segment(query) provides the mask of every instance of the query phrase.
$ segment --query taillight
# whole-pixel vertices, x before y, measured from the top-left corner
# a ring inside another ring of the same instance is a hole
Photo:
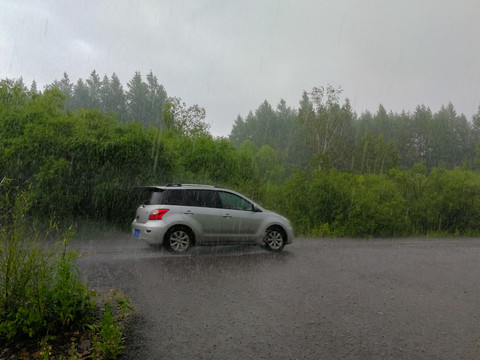
[[[156,209],[152,211],[149,216],[149,220],[161,220],[164,214],[168,212],[170,210],[168,209]]]

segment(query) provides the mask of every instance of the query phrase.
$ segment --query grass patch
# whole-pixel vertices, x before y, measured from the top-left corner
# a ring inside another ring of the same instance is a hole
[[[32,223],[27,220],[27,214],[30,207],[30,201],[28,188],[17,186],[11,181],[4,179],[0,183],[0,282],[0,341],[2,352],[0,358],[69,359],[83,358],[87,355],[95,359],[115,359],[120,353],[123,327],[120,322],[125,320],[132,310],[128,300],[114,292],[101,296],[82,283],[76,266],[77,252],[68,250],[68,244],[74,233],[71,229],[60,233],[55,223],[51,222],[46,231],[38,232]]]

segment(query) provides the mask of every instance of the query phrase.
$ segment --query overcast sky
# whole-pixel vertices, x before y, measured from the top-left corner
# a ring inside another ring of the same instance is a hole
[[[290,107],[297,107],[303,91],[324,85],[341,86],[358,114],[366,110],[376,112],[380,103],[393,112],[413,111],[418,104],[425,104],[435,112],[450,102],[470,120],[480,104],[480,0],[328,0],[153,0],[149,1],[109,0],[0,0],[0,78],[22,78],[28,87],[34,79],[40,88],[67,73],[72,82],[88,78],[94,68],[101,76],[116,73],[125,86],[137,70],[144,76],[151,70],[164,86],[169,96],[178,96],[189,105],[197,104],[205,108],[213,135],[228,135],[237,116],[244,117],[266,100],[275,108],[282,97]]]

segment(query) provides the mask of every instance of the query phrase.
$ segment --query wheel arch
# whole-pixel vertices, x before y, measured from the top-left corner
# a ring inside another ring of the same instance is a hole
[[[176,229],[181,229],[187,231],[191,237],[191,246],[195,246],[196,244],[196,238],[195,233],[191,227],[187,225],[180,223],[171,225],[167,230],[166,230],[162,240],[162,245],[165,246],[168,235],[169,237],[170,232]]]
[[[288,240],[288,234],[285,228],[280,224],[269,224],[265,229],[265,233],[270,229],[276,229],[280,231],[285,238],[287,242]]]
[[[275,252],[280,252],[284,248],[288,241],[288,237],[287,232],[283,227],[279,225],[273,224],[266,229],[265,233],[264,244],[267,250]],[[281,240],[277,237],[280,236]]]

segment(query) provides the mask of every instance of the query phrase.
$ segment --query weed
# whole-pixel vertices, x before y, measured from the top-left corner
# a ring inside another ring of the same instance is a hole
[[[0,341],[11,340],[17,342],[38,340],[39,351],[34,356],[41,359],[62,358],[56,351],[54,356],[51,342],[57,339],[56,335],[77,334],[76,329],[91,329],[87,333],[93,337],[93,347],[78,353],[76,348],[69,350],[69,360],[77,359],[90,352],[95,359],[115,359],[125,347],[121,345],[122,329],[117,323],[109,302],[105,303],[104,313],[99,323],[92,326],[96,305],[94,299],[96,294],[81,282],[76,264],[77,256],[76,252],[68,250],[68,244],[73,234],[70,228],[53,242],[51,240],[58,232],[58,225],[52,220],[42,239],[34,225],[27,223],[27,213],[30,207],[29,187],[17,186],[12,181],[4,179],[0,183],[0,238]],[[132,312],[132,307],[127,299],[116,295],[116,291],[111,291],[115,304],[115,315],[122,320]]]
[[[110,307],[110,302],[106,302],[103,316],[97,328],[98,332],[94,336],[93,347],[94,345],[94,359],[115,359],[121,352],[121,350],[125,347],[121,345],[122,331],[116,323]]]
[[[77,268],[75,266],[76,254],[66,249],[73,232],[68,231],[61,236],[61,240],[54,244],[47,244],[46,239],[42,242],[38,231],[27,223],[27,213],[30,207],[28,189],[23,189],[19,186],[14,186],[13,182],[4,179],[0,184],[0,211],[3,215],[0,220],[0,338],[10,339],[25,336],[32,338],[41,337],[46,333],[65,330],[85,321],[88,314],[92,312],[94,305],[87,286],[81,284]],[[56,226],[52,221],[45,237],[55,232]]]

